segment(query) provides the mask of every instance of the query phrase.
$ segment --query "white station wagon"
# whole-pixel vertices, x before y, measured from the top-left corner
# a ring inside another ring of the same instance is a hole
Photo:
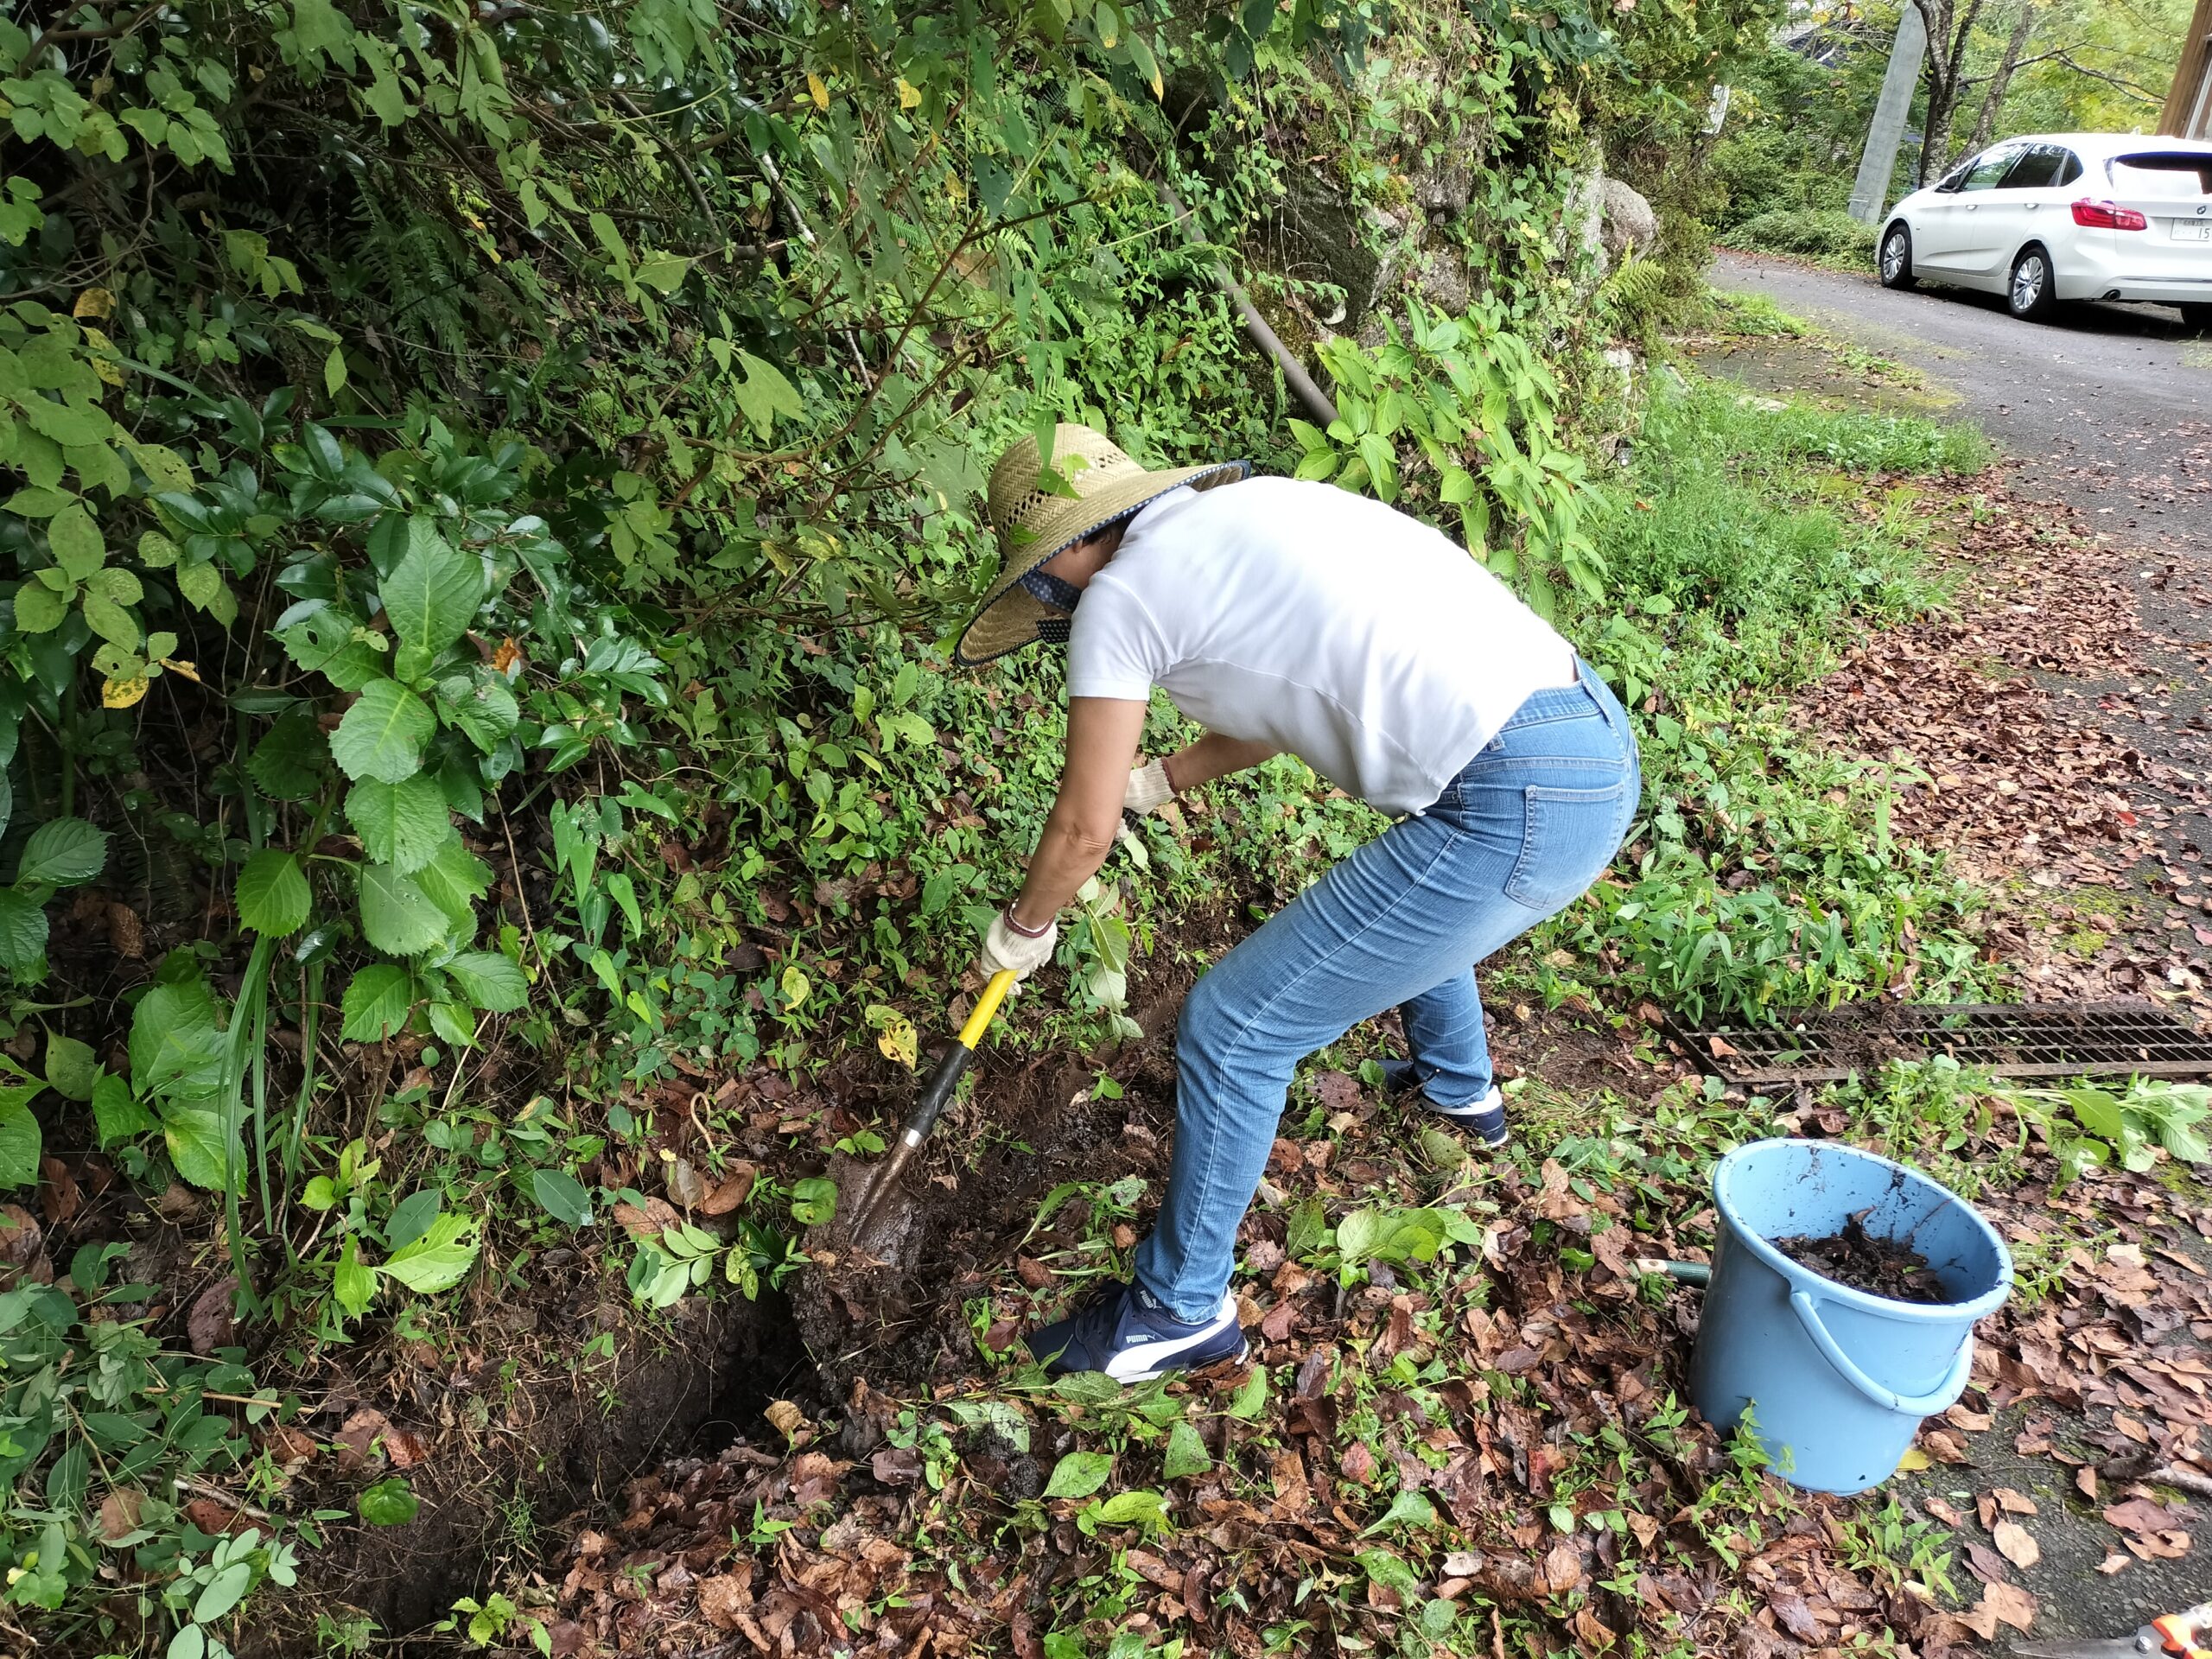
[[[2192,327],[2212,327],[2212,143],[2137,136],[2081,133],[2032,135],[2003,142],[1967,158],[1936,184],[1907,195],[1891,211],[1878,243],[1877,268],[1885,286],[1904,289],[1923,279],[2003,294],[2015,316],[2049,321],[2065,302],[2100,300],[2151,302],[2177,306]]]

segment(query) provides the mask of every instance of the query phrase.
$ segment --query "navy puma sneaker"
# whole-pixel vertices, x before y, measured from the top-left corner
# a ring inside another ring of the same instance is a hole
[[[1491,1149],[1503,1148],[1509,1138],[1502,1094],[1495,1084],[1477,1100],[1456,1108],[1442,1107],[1428,1098],[1422,1088],[1424,1081],[1414,1062],[1402,1058],[1380,1061],[1386,1093],[1394,1097],[1413,1091],[1420,1094],[1422,1106],[1432,1115],[1454,1124]]]
[[[1213,1317],[1197,1323],[1178,1321],[1158,1298],[1140,1286],[1112,1281],[1094,1287],[1065,1318],[1039,1328],[1024,1338],[1027,1348],[1053,1375],[1098,1371],[1120,1382],[1137,1382],[1244,1357],[1248,1345],[1237,1321],[1236,1299],[1227,1294]]]

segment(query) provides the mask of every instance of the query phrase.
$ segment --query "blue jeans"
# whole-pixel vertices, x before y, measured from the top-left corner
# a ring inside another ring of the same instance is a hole
[[[1574,687],[1535,692],[1423,815],[1405,819],[1336,866],[1205,975],[1185,1000],[1177,1033],[1177,1130],[1166,1193],[1156,1227],[1136,1255],[1136,1277],[1181,1320],[1214,1318],[1230,1278],[1236,1231],[1264,1171],[1297,1064],[1361,1021],[1401,1006],[1412,1056],[1429,1100],[1449,1108],[1478,1100],[1494,1080],[1472,965],[1578,897],[1609,865],[1640,798],[1636,749],[1624,710],[1586,664]]]

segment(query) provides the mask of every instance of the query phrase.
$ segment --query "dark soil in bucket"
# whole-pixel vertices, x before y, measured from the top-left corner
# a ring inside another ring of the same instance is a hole
[[[1924,1305],[1941,1305],[1953,1300],[1926,1257],[1902,1241],[1875,1236],[1864,1228],[1865,1211],[1850,1215],[1840,1232],[1822,1236],[1795,1236],[1771,1240],[1774,1246],[1799,1265],[1850,1288],[1897,1301]]]

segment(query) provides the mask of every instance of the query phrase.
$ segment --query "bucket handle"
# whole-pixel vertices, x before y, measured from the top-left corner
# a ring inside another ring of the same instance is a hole
[[[1821,1319],[1817,1304],[1806,1290],[1793,1291],[1789,1300],[1808,1337],[1838,1374],[1872,1402],[1886,1409],[1921,1418],[1943,1412],[1961,1398],[1970,1379],[1974,1346],[1970,1329],[1947,1376],[1933,1391],[1916,1395],[1903,1395],[1876,1382],[1843,1351]]]

